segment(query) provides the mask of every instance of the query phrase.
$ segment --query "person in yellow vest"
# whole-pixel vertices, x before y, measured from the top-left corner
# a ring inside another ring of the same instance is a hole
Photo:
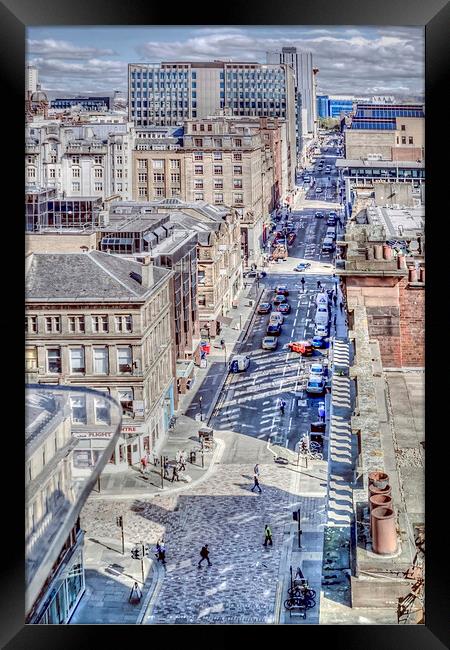
[[[268,542],[269,543],[271,547],[273,545],[272,536],[272,532],[268,524],[265,525],[264,536],[265,534],[264,546],[267,546]]]

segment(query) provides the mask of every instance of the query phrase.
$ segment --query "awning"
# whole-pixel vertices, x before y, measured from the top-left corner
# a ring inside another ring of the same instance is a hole
[[[143,236],[143,239],[151,244],[153,244],[157,243],[157,238],[153,232],[149,232]]]
[[[226,325],[230,325],[232,323],[233,319],[225,316],[219,315],[216,319],[217,321],[222,323]]]
[[[189,377],[192,372],[194,368],[194,360],[189,361],[185,360],[177,360],[176,365],[176,374],[177,378],[185,378]]]

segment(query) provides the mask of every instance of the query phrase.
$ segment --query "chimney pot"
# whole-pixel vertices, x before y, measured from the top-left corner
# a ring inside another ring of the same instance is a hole
[[[409,271],[409,282],[417,282],[417,272],[415,268],[410,268]]]
[[[420,269],[420,282],[425,283],[425,269],[426,268],[422,267]]]

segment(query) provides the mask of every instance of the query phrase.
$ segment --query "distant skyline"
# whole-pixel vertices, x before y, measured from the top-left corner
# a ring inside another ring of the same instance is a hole
[[[291,46],[313,53],[314,66],[319,68],[317,94],[365,96],[378,95],[392,95],[399,97],[424,97],[424,29],[420,27],[280,26],[253,27],[239,26],[197,27],[193,26],[155,27],[86,27],[77,27],[33,27],[27,29],[27,63],[39,67],[39,80],[43,89],[49,91],[63,91],[73,94],[112,92],[118,90],[127,93],[127,64],[134,62],[191,61],[221,60],[266,62],[266,51]]]

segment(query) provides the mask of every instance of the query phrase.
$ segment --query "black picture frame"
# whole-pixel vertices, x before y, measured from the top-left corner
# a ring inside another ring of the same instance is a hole
[[[23,239],[23,151],[21,145],[24,125],[25,27],[41,25],[330,25],[424,26],[426,42],[426,155],[427,173],[426,196],[427,219],[426,359],[426,430],[430,443],[427,447],[426,482],[427,563],[426,568],[426,625],[422,626],[328,626],[277,627],[273,632],[278,638],[289,631],[295,643],[304,643],[305,636],[318,644],[328,634],[334,647],[357,648],[400,648],[433,650],[450,646],[446,548],[446,505],[442,478],[448,473],[444,446],[449,438],[446,417],[433,428],[432,416],[446,399],[440,383],[439,392],[431,388],[432,368],[435,381],[445,362],[446,350],[434,339],[445,334],[449,327],[435,328],[431,318],[433,297],[447,296],[448,270],[439,271],[439,259],[449,256],[445,249],[440,250],[439,239],[445,244],[448,235],[439,226],[440,215],[445,208],[446,166],[437,161],[447,133],[444,94],[448,87],[446,76],[447,70],[450,16],[449,4],[444,0],[379,0],[375,1],[341,0],[332,4],[327,0],[285,0],[281,3],[248,1],[244,4],[214,5],[202,2],[190,3],[179,7],[140,0],[114,3],[110,0],[92,0],[75,3],[64,0],[3,0],[0,9],[3,86],[4,129],[11,138],[3,207],[18,218],[3,220],[8,229],[8,246],[14,254],[12,263],[2,256],[4,285],[4,304],[8,305],[7,349],[8,387],[18,400],[17,409],[10,413],[10,401],[4,403],[4,469],[14,461],[12,484],[4,482],[4,496],[2,511],[2,540],[5,545],[2,567],[0,622],[1,646],[9,648],[61,648],[78,647],[89,638],[104,639],[104,626],[23,626],[24,598],[24,518],[21,506],[24,500],[22,473],[23,443],[20,415],[23,411],[23,374],[18,350],[23,350],[21,327],[11,327],[10,306],[15,299],[14,316],[20,319],[23,312],[23,280],[16,267],[22,264],[20,243]],[[117,645],[124,632],[128,641],[140,633],[139,626],[128,626],[125,631],[114,625],[113,632]],[[154,643],[152,632],[141,637],[143,643]],[[184,645],[186,629],[173,638],[174,645],[179,634]],[[173,632],[163,630],[163,638],[169,639]],[[240,636],[245,626],[238,626],[236,632]],[[196,642],[201,641],[195,630]],[[86,647],[93,647],[93,640]]]

